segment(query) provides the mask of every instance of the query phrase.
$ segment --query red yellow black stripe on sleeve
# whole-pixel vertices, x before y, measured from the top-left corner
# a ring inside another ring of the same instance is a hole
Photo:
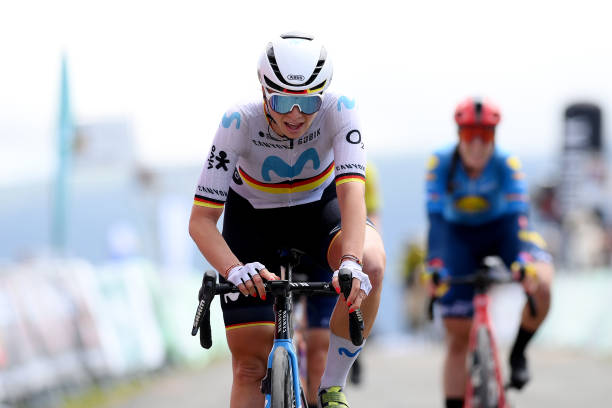
[[[211,199],[206,197],[201,196],[196,194],[194,198],[194,205],[205,207],[214,208],[223,208],[224,205],[224,201]]]
[[[297,180],[289,180],[279,183],[265,183],[258,180],[246,173],[242,168],[238,167],[239,174],[244,182],[251,187],[264,192],[275,194],[288,194],[312,190],[317,187],[323,184],[333,175],[334,163],[333,161],[323,172],[313,177]]]
[[[336,186],[349,182],[361,182],[365,184],[365,177],[363,174],[357,173],[342,173],[344,174],[337,175],[335,178],[335,182]]]

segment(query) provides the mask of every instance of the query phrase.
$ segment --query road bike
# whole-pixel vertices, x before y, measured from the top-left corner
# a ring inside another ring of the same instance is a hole
[[[510,408],[506,395],[506,390],[512,387],[511,383],[504,384],[497,346],[489,313],[489,308],[491,300],[488,291],[491,286],[501,284],[514,283],[522,281],[526,275],[523,269],[516,279],[499,258],[495,257],[485,257],[481,265],[473,274],[461,276],[451,276],[443,277],[437,272],[433,273],[432,280],[435,285],[446,284],[451,286],[458,285],[472,285],[476,291],[473,299],[474,313],[469,338],[467,363],[468,371],[468,378],[464,404],[464,408]],[[535,301],[530,294],[526,293],[530,312],[533,317],[537,310]],[[429,318],[433,319],[433,304],[438,298],[432,297],[429,304]]]
[[[266,294],[274,297],[274,311],[275,319],[274,342],[268,359],[267,372],[261,384],[261,391],[265,396],[265,408],[308,408],[304,392],[299,379],[299,371],[297,354],[292,340],[293,332],[291,315],[293,308],[293,295],[337,295],[331,282],[292,282],[292,269],[298,264],[302,253],[296,250],[292,250],[280,258],[284,266],[281,280],[264,282]],[[200,343],[206,350],[212,346],[210,322],[210,305],[215,296],[239,291],[232,283],[217,283],[217,274],[213,270],[204,273],[202,288],[199,295],[199,301],[191,333],[194,337],[200,330]],[[349,328],[351,340],[355,345],[362,345],[364,324],[360,309],[349,314]],[[346,299],[349,295],[352,285],[352,272],[342,268],[339,272],[339,280],[341,291]]]

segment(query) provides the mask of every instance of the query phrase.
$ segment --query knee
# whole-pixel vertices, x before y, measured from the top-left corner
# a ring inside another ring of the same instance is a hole
[[[324,354],[326,356],[328,351],[330,339],[330,333],[329,329],[321,328],[312,328],[307,331],[306,340],[306,345],[308,352]]]
[[[549,304],[551,300],[551,287],[550,283],[546,282],[540,282],[534,294],[534,296],[538,302],[538,303]]]
[[[381,288],[383,280],[386,261],[386,255],[384,250],[379,249],[367,251],[364,256],[363,270],[368,276],[372,285],[373,289]]]
[[[447,348],[449,355],[456,356],[460,356],[464,355],[467,351],[469,342],[469,329],[467,328],[458,330],[454,330],[447,328],[446,335]]]
[[[234,381],[238,383],[251,383],[261,381],[266,373],[267,363],[265,359],[261,359],[253,356],[241,358],[234,356],[234,371]]]
[[[554,275],[554,270],[552,265],[548,264],[544,264],[542,265],[538,265],[538,270],[539,282],[535,291],[535,295],[540,302],[550,302],[552,289],[552,283]]]
[[[450,336],[447,343],[448,345],[448,351],[450,355],[457,355],[455,356],[463,355],[467,352],[468,346],[469,336]]]

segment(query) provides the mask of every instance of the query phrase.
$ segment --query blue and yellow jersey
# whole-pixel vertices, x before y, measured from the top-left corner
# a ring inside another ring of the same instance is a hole
[[[461,224],[472,225],[480,225],[509,214],[528,213],[528,191],[524,173],[521,168],[521,163],[519,159],[495,148],[493,155],[486,165],[479,177],[473,179],[469,177],[459,157],[453,158],[455,147],[450,147],[433,154],[429,159],[426,179],[427,208],[429,215],[440,214],[445,221]],[[453,166],[452,175],[450,173]]]

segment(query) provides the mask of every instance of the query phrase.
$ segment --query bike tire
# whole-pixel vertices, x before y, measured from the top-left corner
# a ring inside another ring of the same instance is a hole
[[[491,340],[486,327],[480,327],[477,332],[476,347],[471,356],[471,361],[469,373],[473,388],[473,408],[498,408],[498,393],[496,376],[495,371],[495,362],[493,353]]]
[[[292,367],[289,355],[286,349],[282,347],[278,347],[274,350],[271,373],[271,408],[292,408],[296,406],[295,396],[293,384],[293,376]]]

